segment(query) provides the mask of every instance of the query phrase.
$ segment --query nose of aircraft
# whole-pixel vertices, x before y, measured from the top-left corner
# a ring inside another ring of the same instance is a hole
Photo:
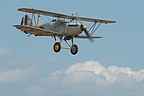
[[[83,30],[86,30],[87,28],[87,26],[83,26]]]
[[[93,42],[93,38],[92,40],[91,36],[87,30],[87,26],[83,25],[81,25],[81,30],[85,32],[85,33],[88,37],[91,42]]]

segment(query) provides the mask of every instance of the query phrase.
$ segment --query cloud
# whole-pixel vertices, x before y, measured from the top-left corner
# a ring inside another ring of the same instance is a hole
[[[48,79],[49,81],[54,82],[56,83],[54,84],[62,84],[69,85],[85,83],[93,83],[93,84],[101,86],[102,85],[110,85],[119,83],[130,84],[138,82],[144,81],[144,69],[142,69],[138,71],[133,71],[131,68],[127,67],[110,66],[106,67],[99,63],[100,62],[92,61],[88,61],[83,63],[78,63],[73,65],[66,69],[57,71],[50,75]]]
[[[34,84],[30,85],[26,92],[27,92],[28,96],[38,96],[42,95],[44,96],[48,95],[53,96],[97,96],[95,95],[102,96],[143,96],[144,82],[144,69],[143,69],[136,71],[135,71],[128,67],[108,66],[107,67],[98,62],[94,61],[86,61],[88,62],[81,63],[77,63],[65,69],[59,70],[49,75],[47,76],[49,77],[43,77],[43,79],[38,78],[40,79]]]
[[[144,71],[143,69],[136,71],[135,71],[128,67],[108,66],[107,67],[98,62],[94,61],[87,61],[87,62],[75,64],[65,69],[60,70],[48,75],[45,70],[43,75],[39,69],[37,69],[36,65],[33,65],[29,67],[23,68],[19,68],[7,70],[0,70],[0,84],[3,85],[8,86],[4,89],[1,86],[1,90],[7,90],[7,89],[12,90],[11,93],[7,93],[8,95],[11,94],[16,94],[14,93],[16,89],[11,89],[14,87],[10,85],[18,85],[17,89],[18,93],[20,90],[24,94],[28,96],[48,96],[46,95],[55,96],[66,96],[70,95],[71,96],[97,96],[95,95],[102,96],[143,96],[144,82]],[[39,72],[41,73],[36,73]]]
[[[22,83],[26,81],[31,78],[32,80],[31,76],[36,70],[37,69],[33,66],[32,66],[28,68],[18,69],[4,70],[0,70],[0,83],[4,84],[7,83]]]
[[[10,49],[8,48],[0,47],[0,56],[6,56],[11,54],[12,53]]]

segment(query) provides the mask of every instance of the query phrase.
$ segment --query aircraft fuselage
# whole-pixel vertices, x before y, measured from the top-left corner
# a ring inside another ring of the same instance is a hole
[[[81,32],[84,30],[81,30],[81,23],[73,22],[63,22],[59,20],[53,20],[47,23],[43,24],[42,24],[41,28],[47,30],[51,30],[52,31],[61,33],[68,36],[75,36],[81,34]]]

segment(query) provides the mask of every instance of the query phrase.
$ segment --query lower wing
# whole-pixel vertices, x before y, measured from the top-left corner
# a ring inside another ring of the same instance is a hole
[[[101,36],[89,36],[91,37],[85,36],[77,36],[73,38],[80,38],[84,39],[93,38],[104,38]]]
[[[40,29],[35,27],[23,25],[16,25],[12,26],[15,27],[20,30],[24,32],[30,32],[28,33],[33,34],[37,36],[53,36],[62,35],[58,32],[56,32],[48,30]]]

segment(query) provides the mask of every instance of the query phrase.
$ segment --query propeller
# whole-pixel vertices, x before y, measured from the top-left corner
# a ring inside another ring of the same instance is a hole
[[[87,30],[87,26],[86,26],[82,24],[81,25],[81,30],[85,32],[85,33],[88,37],[88,38],[91,42],[95,41],[91,38],[91,36]]]
[[[91,36],[87,30],[87,26],[83,25],[81,19],[79,17],[77,9],[75,12],[74,10],[74,13],[72,15],[77,17],[77,19],[81,24],[81,30],[85,32],[85,33],[88,37],[88,38],[91,42],[95,41],[91,38]]]

